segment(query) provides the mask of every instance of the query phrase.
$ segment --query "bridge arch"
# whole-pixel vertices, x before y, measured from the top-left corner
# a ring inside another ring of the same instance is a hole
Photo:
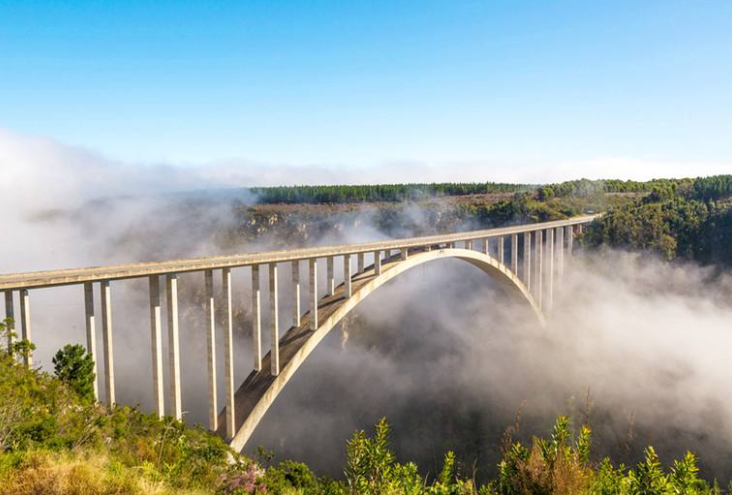
[[[269,353],[265,356],[261,372],[253,371],[236,392],[236,433],[230,441],[232,448],[241,451],[270,407],[295,373],[317,346],[343,318],[369,295],[395,277],[417,266],[440,259],[453,258],[467,262],[481,270],[495,281],[506,295],[521,304],[528,304],[541,325],[545,325],[544,315],[530,292],[516,274],[495,258],[479,252],[467,249],[446,248],[429,250],[409,255],[406,259],[392,258],[384,266],[380,274],[376,274],[373,265],[353,278],[353,291],[351,297],[344,297],[343,285],[325,303],[328,307],[327,316],[320,320],[317,330],[307,330],[307,318],[300,327],[291,329],[280,338],[280,359],[282,364],[280,372],[276,377],[269,374]],[[220,413],[219,425],[225,424],[225,410]],[[223,436],[226,432],[222,425],[217,433]]]

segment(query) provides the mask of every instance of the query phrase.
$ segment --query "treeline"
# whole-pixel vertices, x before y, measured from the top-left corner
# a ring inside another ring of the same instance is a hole
[[[732,250],[728,249],[732,241],[732,176],[725,175],[697,179],[656,183],[647,195],[633,203],[612,209],[589,228],[584,239],[585,244],[594,248],[602,246],[618,247],[631,250],[654,252],[668,259],[682,258],[694,260],[705,264],[713,263],[732,267]]]
[[[449,196],[459,196],[475,194],[508,193],[535,190],[536,186],[524,184],[513,184],[486,182],[484,183],[422,183],[400,184],[357,185],[282,186],[278,187],[260,187],[250,188],[249,192],[256,194],[258,203],[267,204],[281,203],[290,204],[324,204],[370,202],[389,202],[416,201],[434,197]]]
[[[540,201],[569,197],[586,198],[608,193],[626,193],[647,194],[669,192],[678,193],[687,198],[705,201],[726,197],[732,194],[732,174],[694,179],[656,179],[645,182],[613,179],[605,180],[582,179],[546,185],[516,184],[488,182],[482,183],[426,183],[359,185],[325,185],[303,186],[260,187],[248,188],[249,192],[254,193],[259,204],[330,204],[416,201],[439,197],[505,193],[534,193]]]

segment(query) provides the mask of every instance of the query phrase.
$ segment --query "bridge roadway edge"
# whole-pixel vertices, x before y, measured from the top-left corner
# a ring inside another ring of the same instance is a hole
[[[344,298],[344,284],[339,285],[333,295],[320,298],[318,305],[319,328],[314,331],[310,329],[310,311],[303,315],[300,327],[291,327],[279,340],[281,369],[279,376],[269,374],[271,353],[267,353],[262,362],[262,372],[252,371],[235,393],[236,434],[230,441],[231,447],[238,451],[242,450],[263,417],[294,374],[320,342],[348,313],[356,307],[371,293],[400,274],[422,264],[439,259],[452,258],[463,260],[479,268],[495,280],[506,294],[518,301],[527,302],[535,313],[541,325],[545,325],[544,317],[535,300],[516,274],[493,257],[479,252],[465,249],[446,248],[427,250],[410,255],[404,261],[399,254],[382,261],[382,273],[376,276],[373,264],[352,279],[352,297]],[[226,408],[219,413],[219,429],[215,432],[222,437],[226,436],[225,424]]]

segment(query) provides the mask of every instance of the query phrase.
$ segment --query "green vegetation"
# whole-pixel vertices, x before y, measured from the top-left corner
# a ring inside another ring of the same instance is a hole
[[[593,248],[604,246],[656,253],[668,259],[682,258],[709,264],[732,266],[732,251],[728,247],[732,241],[732,176],[717,176],[692,180],[666,181],[656,183],[647,195],[628,204],[613,208],[589,228],[583,240],[586,245]]]
[[[94,385],[95,376],[94,369],[94,362],[92,358],[81,345],[67,345],[57,352],[52,361],[54,365],[55,375],[64,383],[77,393],[80,399],[87,401],[91,401],[95,399]]]
[[[347,442],[344,475],[340,481],[316,476],[305,464],[289,461],[268,465],[272,457],[262,452],[260,464],[231,451],[221,439],[170,418],[159,419],[128,407],[106,408],[89,400],[89,378],[93,376],[88,357],[81,346],[65,346],[55,357],[56,376],[18,364],[18,353],[0,352],[0,495],[81,494],[205,494],[220,495],[269,494],[396,495],[406,494],[461,495],[586,494],[590,495],[683,494],[722,494],[726,492],[700,478],[695,456],[691,452],[664,470],[653,448],[647,448],[645,459],[633,468],[614,465],[608,458],[594,462],[591,455],[591,429],[583,424],[574,435],[568,417],[558,418],[549,438],[534,438],[529,447],[506,435],[496,477],[483,486],[476,486],[473,476],[457,463],[452,452],[446,453],[442,470],[433,477],[425,476],[414,463],[399,463],[389,445],[389,426],[384,419],[377,424],[373,438],[360,430]],[[0,324],[0,335],[8,331],[5,323]]]
[[[259,203],[268,204],[278,203],[295,204],[336,204],[360,202],[388,202],[417,201],[439,196],[460,196],[478,194],[511,193],[536,189],[534,185],[512,184],[487,182],[485,183],[430,183],[363,185],[334,185],[312,186],[266,187],[251,188],[248,190],[256,195]]]

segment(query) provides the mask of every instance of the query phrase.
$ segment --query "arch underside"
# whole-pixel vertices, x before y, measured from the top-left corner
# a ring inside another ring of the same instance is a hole
[[[310,329],[310,312],[303,314],[300,327],[292,327],[280,337],[279,346],[281,371],[277,377],[270,374],[271,352],[263,358],[261,371],[252,371],[235,393],[235,413],[236,434],[229,444],[236,450],[242,449],[269,408],[297,370],[324,337],[353,309],[371,293],[394,277],[414,267],[436,259],[453,258],[464,260],[479,268],[496,281],[503,292],[519,303],[528,304],[535,313],[540,323],[544,326],[544,318],[534,299],[516,274],[493,257],[473,250],[448,248],[444,249],[434,249],[411,252],[405,261],[398,255],[382,260],[382,273],[376,276],[373,264],[352,278],[352,295],[349,299],[344,296],[344,283],[337,287],[334,294],[320,299],[318,305],[319,328],[314,331]],[[226,408],[219,415],[219,428],[216,433],[222,437],[226,436]]]

